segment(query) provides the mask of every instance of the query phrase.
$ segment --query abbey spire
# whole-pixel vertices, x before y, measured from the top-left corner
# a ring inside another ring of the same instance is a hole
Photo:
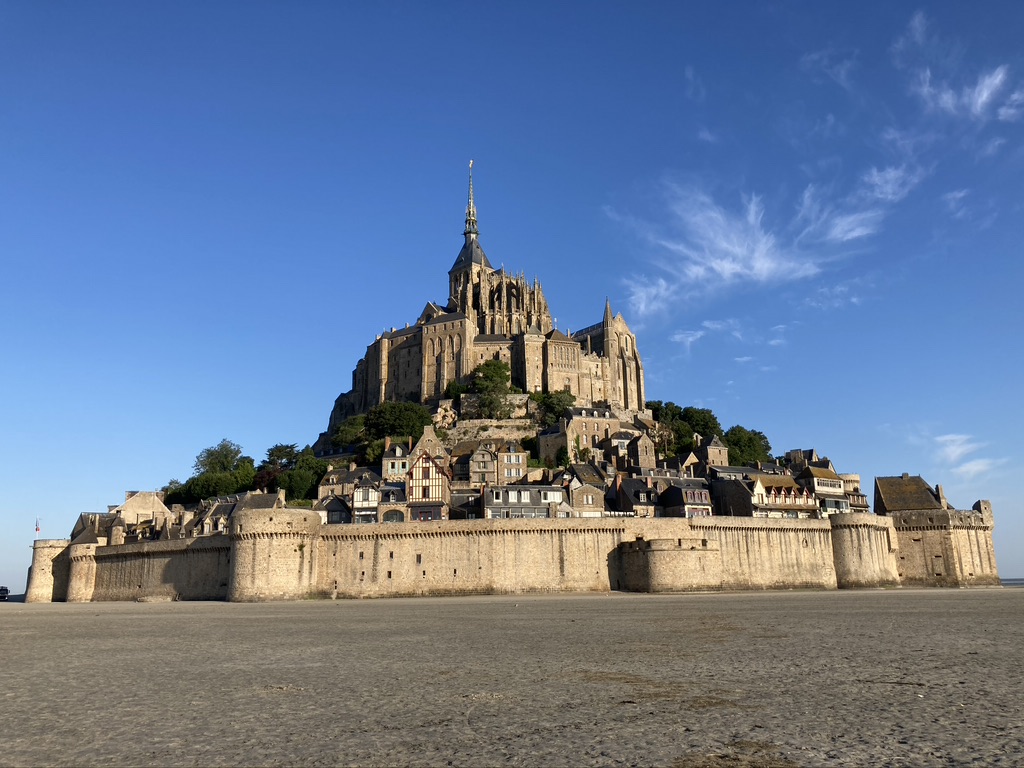
[[[473,267],[482,267],[489,271],[494,270],[478,242],[478,233],[472,174],[473,161],[471,159],[469,174],[469,189],[464,234],[465,242],[453,266],[449,271],[452,281],[452,297],[456,296],[457,282],[455,278],[459,273],[479,271]]]
[[[466,210],[466,216],[465,229],[463,234],[468,237],[478,235],[476,212],[474,200],[473,178],[472,175],[473,159],[469,161],[469,180],[468,203]]]

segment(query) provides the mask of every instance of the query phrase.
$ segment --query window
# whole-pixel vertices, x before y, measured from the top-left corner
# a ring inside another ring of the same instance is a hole
[[[492,491],[492,497],[493,501],[498,502],[502,501],[501,500],[501,491],[497,490],[493,490],[495,491]]]
[[[594,501],[594,496],[591,494],[585,494],[584,497],[584,505],[593,505]]]
[[[426,499],[430,498],[430,490],[429,486],[424,486],[423,488],[423,492],[422,496],[425,500]]]
[[[422,476],[425,481],[431,477],[430,471],[430,465],[424,465],[422,472]]]
[[[519,492],[511,489],[508,493],[508,501],[511,503],[518,503],[519,499]]]

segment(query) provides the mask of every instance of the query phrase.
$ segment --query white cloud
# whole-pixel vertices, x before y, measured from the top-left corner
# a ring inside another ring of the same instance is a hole
[[[812,259],[780,243],[773,232],[764,225],[764,207],[758,195],[744,199],[740,210],[731,210],[717,204],[708,194],[696,188],[669,185],[667,189],[670,218],[664,228],[633,222],[643,236],[666,251],[668,256],[660,265],[672,275],[673,281],[692,289],[702,284],[713,283],[718,286],[743,282],[764,283],[808,277],[819,273],[819,267]],[[638,292],[633,310],[642,309],[651,291]]]
[[[1001,137],[993,137],[980,149],[978,153],[980,157],[991,157],[998,153],[1001,148],[1007,141]]]
[[[1018,120],[1024,112],[1024,88],[1020,88],[1011,94],[997,111],[997,116],[999,120],[1006,122],[1010,122]]]
[[[983,116],[996,95],[1003,87],[1006,81],[1008,70],[1006,66],[1002,65],[988,73],[980,75],[976,86],[972,89],[965,89],[962,97],[964,102],[974,116],[979,118]]]
[[[769,346],[776,346],[774,347],[782,346],[786,344],[786,340],[779,338],[775,338],[768,341]]]
[[[877,232],[884,217],[884,212],[879,209],[869,209],[847,214],[836,215],[832,218],[825,237],[829,241],[842,243],[869,236]]]
[[[742,330],[739,321],[735,319],[728,319],[724,320],[706,320],[702,322],[702,326],[709,331],[718,332],[727,332],[737,339],[742,341]]]
[[[684,74],[686,82],[686,93],[687,97],[697,102],[703,101],[706,95],[706,89],[701,79],[697,76],[693,67],[689,65],[685,67]]]
[[[718,137],[705,128],[701,128],[697,134],[697,140],[713,144],[718,142]]]
[[[629,296],[629,302],[633,312],[641,318],[656,314],[664,310],[676,292],[676,288],[663,278],[659,277],[649,280],[631,280],[626,283]]]
[[[873,167],[862,176],[862,182],[865,187],[865,192],[869,197],[889,203],[897,203],[906,197],[912,189],[922,181],[925,175],[924,171],[918,168],[912,169],[904,165],[897,167],[892,166],[881,169]]]
[[[937,435],[934,439],[940,459],[949,464],[955,464],[968,455],[980,449],[984,444],[974,442],[970,435],[958,434]]]
[[[820,287],[811,295],[804,299],[804,305],[817,309],[838,309],[850,305],[856,306],[861,304],[862,300],[861,296],[854,291],[854,286],[860,282],[855,280],[840,285],[824,286]]]
[[[963,200],[969,195],[969,190],[965,189],[960,189],[949,192],[943,195],[942,199],[946,207],[948,213],[955,219],[961,219],[967,215],[967,208]]]
[[[960,480],[972,480],[991,473],[995,469],[1007,461],[1004,459],[977,458],[959,465],[951,470]]]
[[[701,330],[694,331],[677,331],[671,335],[670,340],[684,345],[688,354],[691,349],[693,344],[705,336],[705,331]]]
[[[833,48],[828,48],[822,50],[806,54],[801,59],[801,66],[805,71],[816,72],[820,71],[846,90],[851,90],[852,86],[851,75],[857,66],[858,50],[841,50]]]
[[[734,361],[741,364],[751,362],[754,358],[750,356],[743,356],[734,358]]]

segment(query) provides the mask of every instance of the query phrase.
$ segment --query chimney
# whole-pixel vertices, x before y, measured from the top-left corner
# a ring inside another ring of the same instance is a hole
[[[649,475],[645,477],[647,487],[652,489],[652,477]]]
[[[909,474],[905,472],[902,475],[902,479],[904,480],[908,480],[909,478]]]
[[[391,437],[387,435],[384,439],[384,450],[385,452],[389,450],[391,446]]]
[[[945,497],[943,488],[941,484],[936,484],[935,489],[937,498],[943,509],[948,509],[949,505]]]
[[[357,464],[353,461],[349,463],[349,468],[348,466],[349,471],[355,471],[357,467]]]

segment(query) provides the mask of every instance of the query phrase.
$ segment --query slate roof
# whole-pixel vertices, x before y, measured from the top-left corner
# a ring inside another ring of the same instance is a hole
[[[465,314],[461,312],[451,312],[438,315],[423,324],[427,326],[440,323],[462,320],[466,318]]]
[[[588,463],[573,463],[571,467],[572,472],[580,482],[598,487],[605,487],[605,477],[598,468]]]
[[[898,476],[894,477],[876,477],[875,481],[876,491],[876,513],[883,514],[887,512],[906,510],[941,510],[942,506],[936,497],[932,488],[925,482],[921,476]]]
[[[477,236],[473,234],[467,234],[465,242],[449,272],[450,273],[469,268],[474,264],[482,265],[487,268],[493,270],[493,268],[479,243]]]
[[[834,471],[816,466],[807,466],[799,473],[798,477],[812,477],[820,479],[826,479],[840,481],[841,479]]]
[[[572,340],[562,332],[556,329],[552,329],[546,336],[549,340],[563,342],[571,342]]]

